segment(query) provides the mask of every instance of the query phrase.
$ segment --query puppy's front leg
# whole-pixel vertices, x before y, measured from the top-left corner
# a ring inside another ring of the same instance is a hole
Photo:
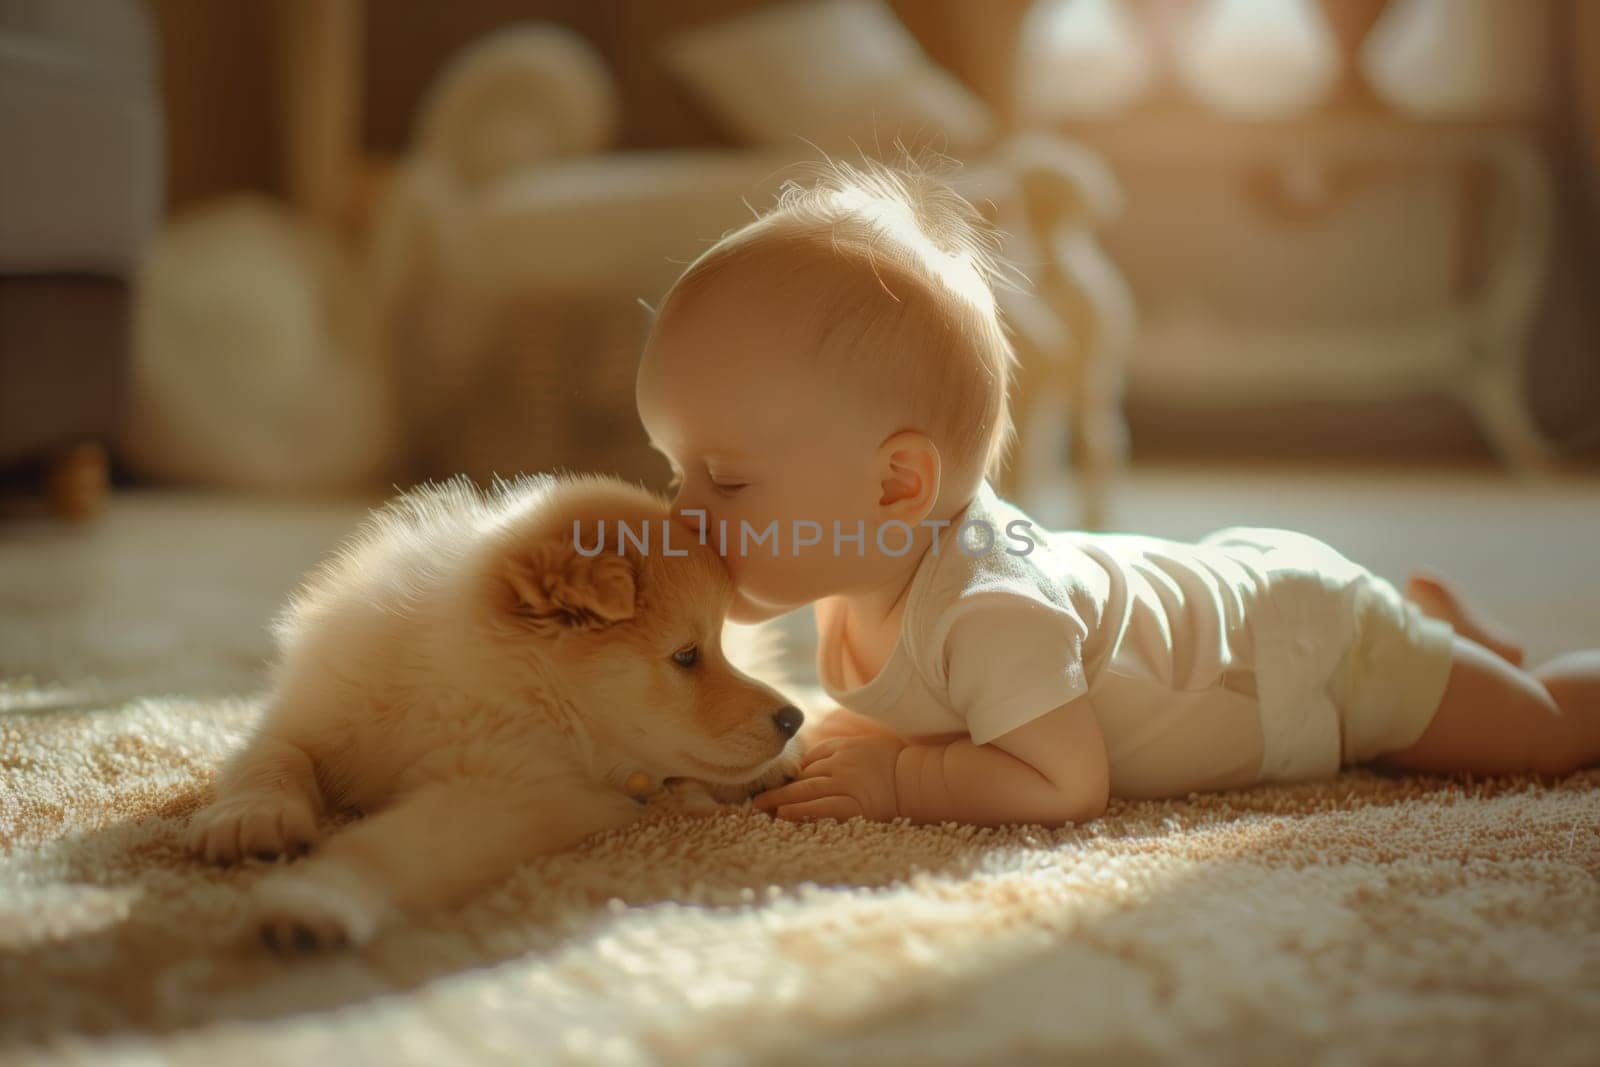
[[[267,859],[307,849],[316,839],[324,802],[316,780],[312,759],[304,749],[264,732],[226,766],[218,779],[216,800],[190,820],[189,848],[210,862],[229,863],[251,855]]]
[[[267,875],[257,886],[264,940],[280,949],[310,949],[362,943],[403,916],[421,914],[463,900],[507,877],[516,866],[533,857],[566,849],[594,833],[626,825],[640,816],[640,806],[622,795],[560,783],[540,789],[481,779],[435,782],[400,797],[393,805],[333,836],[309,860]]]

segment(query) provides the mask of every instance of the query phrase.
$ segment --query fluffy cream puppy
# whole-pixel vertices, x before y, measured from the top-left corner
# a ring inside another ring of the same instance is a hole
[[[505,877],[520,862],[638,818],[641,796],[678,777],[753,791],[791,771],[801,713],[775,691],[732,668],[721,648],[721,631],[733,589],[717,555],[670,521],[664,500],[618,481],[589,477],[544,477],[503,484],[484,494],[463,480],[412,492],[377,512],[344,549],[310,575],[275,623],[280,652],[267,711],[257,733],[219,777],[216,801],[191,824],[191,849],[214,863],[314,851],[308,859],[271,872],[257,886],[264,938],[278,947],[311,948],[364,940],[395,919],[457,901]],[[319,820],[334,808],[360,810],[366,818],[319,842]]]

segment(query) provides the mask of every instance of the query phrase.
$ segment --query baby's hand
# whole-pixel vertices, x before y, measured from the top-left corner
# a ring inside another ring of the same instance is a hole
[[[898,737],[883,735],[835,737],[813,747],[802,760],[798,780],[754,797],[755,806],[787,820],[833,819],[845,820],[858,815],[874,820],[888,820],[899,816],[895,780],[896,760],[907,743]]]

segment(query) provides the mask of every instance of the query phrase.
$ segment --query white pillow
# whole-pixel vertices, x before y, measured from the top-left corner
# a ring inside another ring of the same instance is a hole
[[[953,76],[930,61],[898,18],[878,0],[802,0],[760,9],[675,35],[664,45],[667,64],[731,130],[752,144],[803,149],[805,138],[832,154],[888,148],[898,138],[913,148],[928,144],[955,155],[987,145],[994,136],[994,123],[985,105]]]

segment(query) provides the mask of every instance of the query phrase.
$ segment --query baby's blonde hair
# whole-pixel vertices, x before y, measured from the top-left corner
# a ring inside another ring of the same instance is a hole
[[[940,449],[947,480],[991,476],[1000,468],[1013,437],[1007,395],[1015,357],[996,303],[995,289],[1001,281],[997,231],[924,160],[895,166],[827,161],[809,166],[808,180],[787,180],[772,208],[719,240],[691,264],[669,290],[660,309],[661,319],[728,269],[761,266],[798,291],[810,306],[809,328],[826,372],[850,375],[857,386],[904,403],[909,428],[927,433]]]

